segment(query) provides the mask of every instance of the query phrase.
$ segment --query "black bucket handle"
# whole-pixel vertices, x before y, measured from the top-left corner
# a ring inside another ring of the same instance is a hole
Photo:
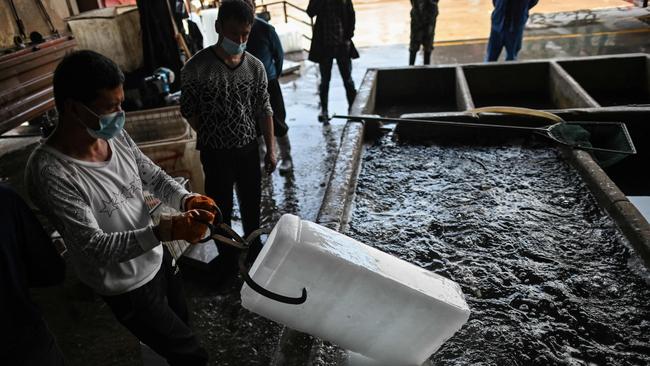
[[[239,235],[229,226],[223,222],[223,216],[219,208],[216,205],[212,207],[216,212],[216,224],[195,220],[207,226],[209,230],[209,235],[198,242],[204,243],[210,240],[232,246],[242,251],[239,257],[239,270],[242,275],[245,282],[251,289],[268,298],[285,304],[298,305],[305,303],[307,298],[307,292],[305,288],[302,289],[301,296],[297,297],[291,297],[279,294],[266,289],[252,279],[248,273],[250,269],[246,264],[246,260],[249,248],[249,243],[253,240],[264,234],[270,233],[270,229],[266,228],[259,229],[250,234],[245,240]]]

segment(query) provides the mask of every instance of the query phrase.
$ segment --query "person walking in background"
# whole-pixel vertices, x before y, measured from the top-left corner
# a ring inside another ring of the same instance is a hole
[[[424,53],[423,61],[424,65],[429,65],[432,51],[437,17],[438,15],[438,0],[411,0],[412,9],[410,13],[411,19],[411,26],[409,54],[409,65],[414,65],[417,53],[422,45]]]
[[[65,275],[65,264],[54,245],[33,213],[19,195],[7,186],[0,183],[0,264],[0,322],[3,335],[0,339],[0,365],[64,365],[64,359],[62,353],[36,305],[32,300],[29,291],[29,287],[41,287],[54,285],[63,282]]]
[[[537,4],[539,0],[493,0],[494,8],[491,17],[491,30],[487,49],[486,62],[497,61],[504,45],[506,49],[506,60],[516,60],[517,55],[521,48],[524,29],[529,15],[529,10]]]
[[[226,0],[221,2],[215,27],[220,39],[215,45],[204,49],[193,56],[182,69],[181,113],[197,132],[197,147],[205,175],[205,191],[219,203],[225,225],[230,225],[233,207],[233,190],[236,186],[245,237],[260,227],[261,202],[261,175],[257,136],[258,124],[263,134],[266,147],[265,165],[268,175],[275,170],[276,164],[273,131],[273,114],[267,90],[267,80],[265,68],[261,61],[245,51],[254,20],[254,12],[250,5],[242,0]],[[215,263],[220,277],[225,280],[235,278],[238,272],[239,249],[218,242],[219,255]],[[249,260],[253,260],[261,250],[262,246],[259,238],[250,244]]]
[[[328,114],[328,101],[329,85],[331,78],[331,70],[335,58],[344,84],[349,110],[357,94],[351,74],[352,70],[352,59],[358,58],[359,54],[352,41],[355,28],[355,12],[353,7],[352,0],[310,0],[306,11],[311,18],[316,17],[311,45],[308,59],[319,64],[321,79],[319,91],[321,107],[319,121],[326,123],[329,119]]]
[[[273,120],[274,132],[278,146],[280,161],[278,168],[280,174],[287,174],[293,169],[293,165],[291,155],[291,147],[288,134],[289,127],[286,123],[286,111],[279,79],[282,73],[282,69],[284,54],[280,39],[273,26],[263,19],[256,16],[248,39],[247,50],[262,62],[266,71],[268,81],[267,88],[271,105],[273,112]],[[249,3],[255,11],[256,5],[254,0]],[[262,146],[262,142],[257,142]]]

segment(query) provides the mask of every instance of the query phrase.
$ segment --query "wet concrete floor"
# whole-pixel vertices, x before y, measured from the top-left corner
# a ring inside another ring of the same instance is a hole
[[[299,75],[282,78],[282,85],[290,128],[289,134],[293,145],[295,171],[292,177],[284,178],[275,173],[267,179],[264,190],[263,223],[273,224],[284,213],[295,213],[306,219],[315,219],[340,139],[343,123],[335,120],[329,127],[317,123],[318,103],[317,89],[318,81],[317,65],[305,63]],[[63,287],[34,291],[37,301],[43,308],[45,317],[56,335],[70,365],[141,365],[137,340],[116,323],[104,303],[81,286],[70,271],[69,277]],[[203,344],[209,351],[212,365],[267,365],[274,356],[274,350],[280,334],[280,326],[252,314],[239,306],[239,283],[232,283],[219,289],[193,280],[186,280],[186,291],[194,326]],[[589,35],[586,26],[547,29],[525,43],[520,57],[526,59],[635,52],[650,52],[650,47],[647,26],[620,33],[591,28],[597,34]],[[361,58],[354,62],[353,77],[358,86],[368,67],[405,66],[408,54],[405,44],[364,48],[360,49]],[[483,59],[486,43],[481,40],[440,45],[435,49],[433,62],[437,64],[451,64],[461,62],[479,62]],[[30,148],[23,148],[10,155],[0,157],[0,177],[7,178],[11,185],[22,191],[22,167]],[[330,113],[344,113],[348,110],[340,77],[334,71],[330,94]]]
[[[409,42],[411,2],[400,0],[354,0],[357,22],[354,41],[358,46],[366,47],[382,44],[405,44]],[[633,8],[630,3],[620,0],[542,0],[531,11],[530,29],[567,26],[572,22],[588,22],[594,24],[607,24],[612,22],[612,9],[616,9],[617,19],[626,16]],[[435,40],[441,42],[487,38],[490,30],[490,18],[493,7],[492,0],[465,0],[463,1],[440,1]],[[267,7],[271,13],[273,22],[284,22],[284,16],[282,4]],[[307,15],[295,9],[289,8],[288,14],[308,22]],[[291,2],[303,8],[307,8],[308,0],[299,0]],[[600,16],[602,9],[608,9],[608,16]],[[258,5],[273,2],[257,0]],[[302,25],[299,29],[305,29]]]

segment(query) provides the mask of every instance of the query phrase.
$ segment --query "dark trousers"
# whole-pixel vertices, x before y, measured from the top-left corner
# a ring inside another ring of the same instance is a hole
[[[506,56],[505,60],[508,61],[516,60],[518,54],[522,46],[522,41],[524,29],[522,28],[514,31],[503,31],[499,32],[494,30],[491,31],[487,48],[487,53],[485,61],[497,61],[504,47],[506,50]]]
[[[411,31],[410,36],[410,42],[409,51],[412,53],[417,53],[422,45],[425,54],[433,51],[433,44],[438,13],[438,7],[437,3],[433,3],[432,13],[428,14],[421,14],[415,15],[412,9],[410,27]]]
[[[202,149],[200,155],[205,177],[205,188],[206,194],[214,199],[222,212],[225,225],[231,225],[231,221],[233,205],[233,188],[236,186],[244,233],[248,235],[260,227],[261,183],[261,175],[260,160],[257,141],[255,140],[244,147],[229,149]],[[230,246],[218,243],[219,256],[216,263],[220,271],[230,274],[236,273],[238,267],[237,262],[240,251]],[[261,244],[258,238],[251,246],[249,258],[255,257],[261,248]]]
[[[339,71],[345,87],[348,104],[350,108],[356,96],[355,86],[351,75],[352,69],[352,61],[348,53],[338,52],[338,56],[326,58],[319,62],[321,78],[320,91],[321,107],[326,110],[328,109],[328,95],[334,58],[336,60]]]
[[[275,136],[280,137],[285,136],[287,133],[289,128],[286,122],[286,111],[280,84],[278,79],[268,80],[267,90],[269,94],[270,102],[273,112],[274,132]]]
[[[111,309],[119,322],[123,325],[142,342],[166,359],[171,366],[180,365],[206,365],[208,357],[206,351],[200,346],[196,337],[188,324],[188,313],[180,274],[175,274],[171,255],[165,247],[162,266],[154,278],[143,286],[127,293],[114,296],[103,296],[105,301]]]

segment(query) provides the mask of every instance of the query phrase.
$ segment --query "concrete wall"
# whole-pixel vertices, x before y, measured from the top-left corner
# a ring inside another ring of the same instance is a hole
[[[389,68],[376,70],[376,105],[371,113],[391,117],[398,117],[404,113],[434,113],[464,111],[483,106],[502,105],[543,109],[589,108],[601,106],[575,78],[556,61],[533,61],[531,62],[479,64],[406,68]],[[631,72],[636,76],[634,85],[638,86],[647,81],[645,66],[645,58],[635,56],[630,60],[623,60],[626,69],[611,73],[613,79],[619,77],[623,80],[612,81],[612,85],[633,85],[628,76]],[[646,94],[643,88],[635,87],[640,91],[635,94],[642,97]],[[594,83],[589,79],[584,85],[590,86]],[[602,68],[597,65],[586,69]],[[633,64],[634,68],[628,67],[628,63]]]
[[[599,104],[584,90],[582,86],[575,81],[566,71],[555,62],[551,62],[550,67],[549,91],[553,105],[563,109],[570,108],[580,108],[599,107]]]
[[[425,105],[428,111],[458,111],[461,104],[456,99],[457,92],[456,71],[454,67],[433,68],[416,68],[410,69],[406,72],[402,69],[392,69],[382,70],[377,76],[377,91],[382,90],[377,95],[377,106],[389,114],[395,114],[389,110],[395,108],[412,110]]]
[[[462,68],[466,77],[473,102],[476,107],[496,105],[505,105],[541,109],[590,107],[594,106],[588,101],[584,92],[577,92],[578,84],[571,80],[561,68],[551,62],[532,62],[513,64],[502,63],[482,65],[470,65]]]
[[[574,79],[602,106],[610,106],[636,104],[650,104],[650,79],[648,71],[649,65],[648,57],[639,55],[627,58],[615,57],[590,60],[570,60],[558,62],[559,66],[565,70]]]
[[[51,31],[37,5],[35,0],[13,0],[19,16],[22,20],[25,26],[25,32],[28,37],[30,32],[36,31],[45,36],[51,35]],[[45,7],[56,29],[61,33],[68,33],[65,23],[63,19],[71,15],[69,9],[69,5],[74,13],[78,13],[76,2],[75,0],[42,0]],[[18,28],[14,19],[8,0],[0,1],[0,49],[9,48],[14,46],[13,37],[19,35]]]
[[[399,117],[402,113],[437,113],[469,110],[475,107],[502,105],[540,109],[567,109],[609,107],[650,104],[650,56],[643,54],[623,55],[536,61],[467,64],[444,66],[405,68],[385,68],[376,70],[376,106],[370,114],[376,113],[388,117]]]

